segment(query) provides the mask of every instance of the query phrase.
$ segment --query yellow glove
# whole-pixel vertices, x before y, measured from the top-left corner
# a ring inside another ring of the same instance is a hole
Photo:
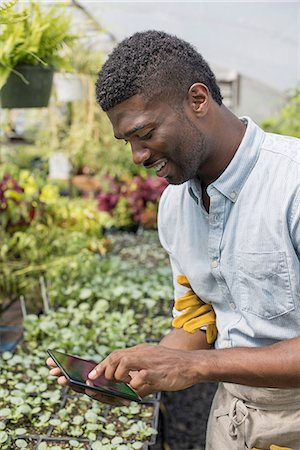
[[[274,444],[270,446],[270,450],[294,450],[292,449],[287,447],[283,447],[276,445],[274,445]],[[250,449],[253,450],[260,450],[256,448],[255,448]]]
[[[195,333],[200,327],[206,326],[206,338],[208,343],[211,344],[215,341],[217,336],[216,319],[215,313],[212,306],[203,302],[194,292],[191,288],[191,286],[187,278],[183,275],[178,275],[176,279],[177,283],[190,289],[175,301],[175,308],[179,311],[186,310],[181,314],[172,320],[172,325],[176,328],[183,328],[186,332]]]
[[[294,450],[292,449],[287,447],[283,447],[276,445],[271,445],[270,448],[270,450]]]

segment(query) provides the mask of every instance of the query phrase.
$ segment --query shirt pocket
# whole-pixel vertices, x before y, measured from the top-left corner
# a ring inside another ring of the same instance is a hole
[[[287,313],[295,308],[292,294],[288,267],[285,252],[278,252],[271,252],[260,253],[250,252],[239,252],[238,257],[238,280],[241,305],[241,310],[255,315],[264,319],[272,319]]]

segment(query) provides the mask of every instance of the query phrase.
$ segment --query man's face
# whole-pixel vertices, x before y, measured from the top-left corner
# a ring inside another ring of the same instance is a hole
[[[109,110],[107,114],[113,126],[115,137],[129,142],[132,149],[133,161],[137,164],[141,164],[146,168],[156,169],[157,176],[166,178],[170,184],[180,184],[196,176],[201,166],[207,158],[207,151],[204,137],[193,122],[189,119],[183,108],[181,112],[176,111],[167,103],[158,100],[146,101],[141,95],[136,95]]]

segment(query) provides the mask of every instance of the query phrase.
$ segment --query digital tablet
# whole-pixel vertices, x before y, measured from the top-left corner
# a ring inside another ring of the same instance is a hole
[[[141,403],[142,399],[127,383],[109,381],[103,375],[94,381],[89,380],[90,385],[85,383],[88,379],[88,375],[97,364],[96,362],[83,359],[76,356],[69,355],[55,350],[47,350],[50,356],[61,370],[68,381],[71,387],[74,386],[97,391],[106,395],[117,397]]]

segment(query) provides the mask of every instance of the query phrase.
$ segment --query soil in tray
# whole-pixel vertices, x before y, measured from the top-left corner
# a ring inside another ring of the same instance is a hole
[[[26,433],[25,436],[28,435],[39,435],[48,436],[49,424],[45,424],[44,426],[38,427],[33,425],[26,420],[27,421],[19,421],[18,424],[18,428],[24,428],[26,429]]]
[[[7,427],[12,430],[20,429],[21,430],[22,428],[22,433],[17,435],[16,438],[19,439],[27,439],[27,436],[45,435],[46,436],[49,429],[49,424],[47,423],[39,427],[33,425],[31,419],[27,418],[28,417],[23,417],[17,421],[17,423],[9,421],[7,421]],[[1,444],[0,447],[1,449]]]

